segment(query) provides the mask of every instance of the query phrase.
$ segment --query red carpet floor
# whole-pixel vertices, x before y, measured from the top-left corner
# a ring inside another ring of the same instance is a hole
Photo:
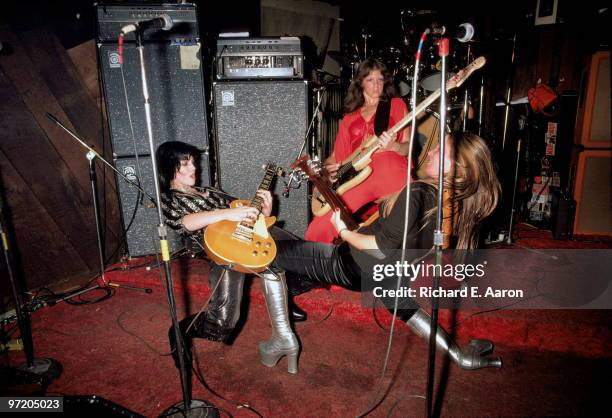
[[[194,397],[208,400],[238,417],[256,416],[254,412],[236,406],[236,402],[248,405],[265,417],[287,417],[355,416],[362,412],[386,389],[386,396],[369,417],[401,417],[424,416],[427,363],[427,344],[401,324],[397,326],[385,381],[379,381],[386,348],[390,315],[378,309],[376,322],[371,309],[361,308],[358,294],[335,288],[330,291],[319,289],[296,298],[298,303],[309,312],[309,320],[296,326],[302,347],[298,375],[287,374],[285,358],[274,368],[265,368],[258,361],[257,342],[269,338],[270,328],[258,281],[254,279],[245,302],[242,328],[231,346],[197,340],[195,349],[200,369],[213,393],[204,387],[194,378]],[[491,338],[496,344],[496,354],[503,356],[504,368],[464,372],[437,356],[436,414],[443,416],[610,416],[608,397],[612,387],[610,311],[550,310],[517,310],[485,313],[459,312],[453,319],[453,330],[460,343],[473,338]],[[119,288],[111,299],[93,305],[73,306],[64,303],[38,310],[32,317],[36,357],[49,357],[59,360],[65,368],[62,376],[51,384],[48,392],[74,395],[96,394],[146,416],[155,416],[182,398],[178,374],[169,355],[166,333],[170,322],[165,295],[158,270],[136,270],[111,272],[108,278],[117,282],[152,287],[152,295]],[[209,265],[204,261],[187,259],[174,261],[175,293],[179,307],[179,317],[198,310],[207,299],[206,277]],[[548,236],[530,237],[536,245],[575,245],[575,241],[545,243]],[[606,242],[579,242],[580,248],[609,248]],[[441,322],[449,326],[452,318],[449,311],[441,311]],[[15,366],[23,359],[20,353],[10,353],[10,363]],[[132,265],[143,262],[133,259]],[[523,231],[533,235],[538,231]]]

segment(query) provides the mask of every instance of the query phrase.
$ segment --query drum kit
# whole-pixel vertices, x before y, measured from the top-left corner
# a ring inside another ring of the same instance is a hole
[[[386,39],[384,45],[376,45],[375,39],[363,28],[357,41],[345,47],[343,52],[337,51],[329,51],[328,56],[341,66],[343,75],[352,79],[360,62],[367,58],[375,58],[385,64],[393,77],[397,94],[409,104],[412,91],[416,49],[422,30],[426,27],[436,26],[437,12],[430,10],[402,10],[400,18],[403,37],[397,43]],[[421,54],[417,87],[417,103],[441,87],[441,61],[439,57],[437,43],[430,38],[425,44]],[[471,42],[465,43],[454,42],[447,60],[447,80],[473,60]],[[430,138],[436,138],[439,133],[439,120],[436,103],[422,115],[417,127],[419,142],[422,146]],[[467,94],[461,88],[448,93],[447,104],[448,125],[456,126],[464,119]]]

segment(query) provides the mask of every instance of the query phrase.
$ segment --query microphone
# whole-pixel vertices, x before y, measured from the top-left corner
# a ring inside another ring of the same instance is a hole
[[[137,31],[144,31],[150,29],[161,29],[166,31],[171,30],[174,24],[171,18],[168,14],[164,14],[160,16],[152,19],[134,23],[124,26],[121,30],[121,34],[125,35],[132,32]]]
[[[459,42],[466,43],[470,41],[473,37],[475,32],[474,28],[472,24],[465,22],[467,23],[462,23],[455,32],[455,36],[454,36]]]
[[[448,35],[448,36],[458,40],[459,42],[466,43],[470,41],[473,38],[475,30],[472,24],[466,22],[461,24],[454,32]],[[446,26],[432,26],[430,29],[430,33],[433,35],[443,35],[447,33]]]

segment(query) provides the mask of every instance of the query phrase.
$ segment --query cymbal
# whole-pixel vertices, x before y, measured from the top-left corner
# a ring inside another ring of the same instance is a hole
[[[347,56],[343,54],[339,51],[328,51],[327,54],[332,60],[336,61],[339,65],[347,67],[352,67],[357,61],[352,58]]]

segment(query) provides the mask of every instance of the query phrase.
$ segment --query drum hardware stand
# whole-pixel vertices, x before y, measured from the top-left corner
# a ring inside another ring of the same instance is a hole
[[[89,173],[92,195],[97,237],[99,264],[100,272],[96,285],[76,291],[53,301],[49,305],[54,305],[58,303],[75,297],[93,290],[102,289],[110,291],[110,288],[123,288],[148,293],[152,293],[152,289],[114,283],[107,280],[105,274],[104,245],[102,241],[102,231],[98,200],[98,194],[95,165],[95,159],[97,158],[102,161],[122,177],[129,183],[135,186],[145,195],[152,199],[150,195],[134,182],[121,173],[92,148],[51,114],[47,113],[47,117],[54,122],[80,143],[84,147],[88,150],[85,156],[88,161],[89,167]]]
[[[480,80],[479,99],[478,125],[478,136],[482,138],[483,130],[483,122],[484,100],[484,88],[485,90],[484,76],[481,76]]]
[[[469,108],[470,104],[469,95],[469,90],[466,83],[464,87],[464,96],[463,111],[462,130],[465,132],[467,129],[467,122],[469,114]],[[466,55],[466,64],[470,62],[471,49],[471,45],[468,43]]]
[[[58,361],[50,358],[34,358],[34,351],[30,318],[27,307],[24,308],[21,295],[16,279],[12,262],[12,257],[10,249],[10,240],[7,233],[6,223],[4,217],[4,212],[3,191],[0,189],[0,236],[9,279],[13,298],[15,306],[15,310],[22,343],[26,358],[26,362],[16,368],[18,370],[27,372],[41,377],[38,381],[41,385],[46,387],[50,381],[59,377],[62,372],[62,366]]]
[[[516,159],[514,179],[513,187],[513,191],[511,205],[511,209],[509,222],[508,231],[506,242],[510,246],[512,243],[512,237],[513,223],[515,215],[516,210],[515,205],[515,201],[517,189],[518,181],[518,175],[520,159],[521,145],[521,140],[519,137],[517,144]]]
[[[361,35],[362,39],[363,37],[364,53],[364,60],[368,60],[368,39],[372,37],[372,35],[368,33],[367,25],[362,28]]]
[[[512,88],[515,63],[516,44],[517,36],[515,31],[512,41],[512,48],[510,66],[510,71],[507,80],[507,84],[505,102],[504,120],[502,140],[502,152],[505,148],[505,144],[507,136],[509,120],[509,115],[511,104],[512,92]]]

